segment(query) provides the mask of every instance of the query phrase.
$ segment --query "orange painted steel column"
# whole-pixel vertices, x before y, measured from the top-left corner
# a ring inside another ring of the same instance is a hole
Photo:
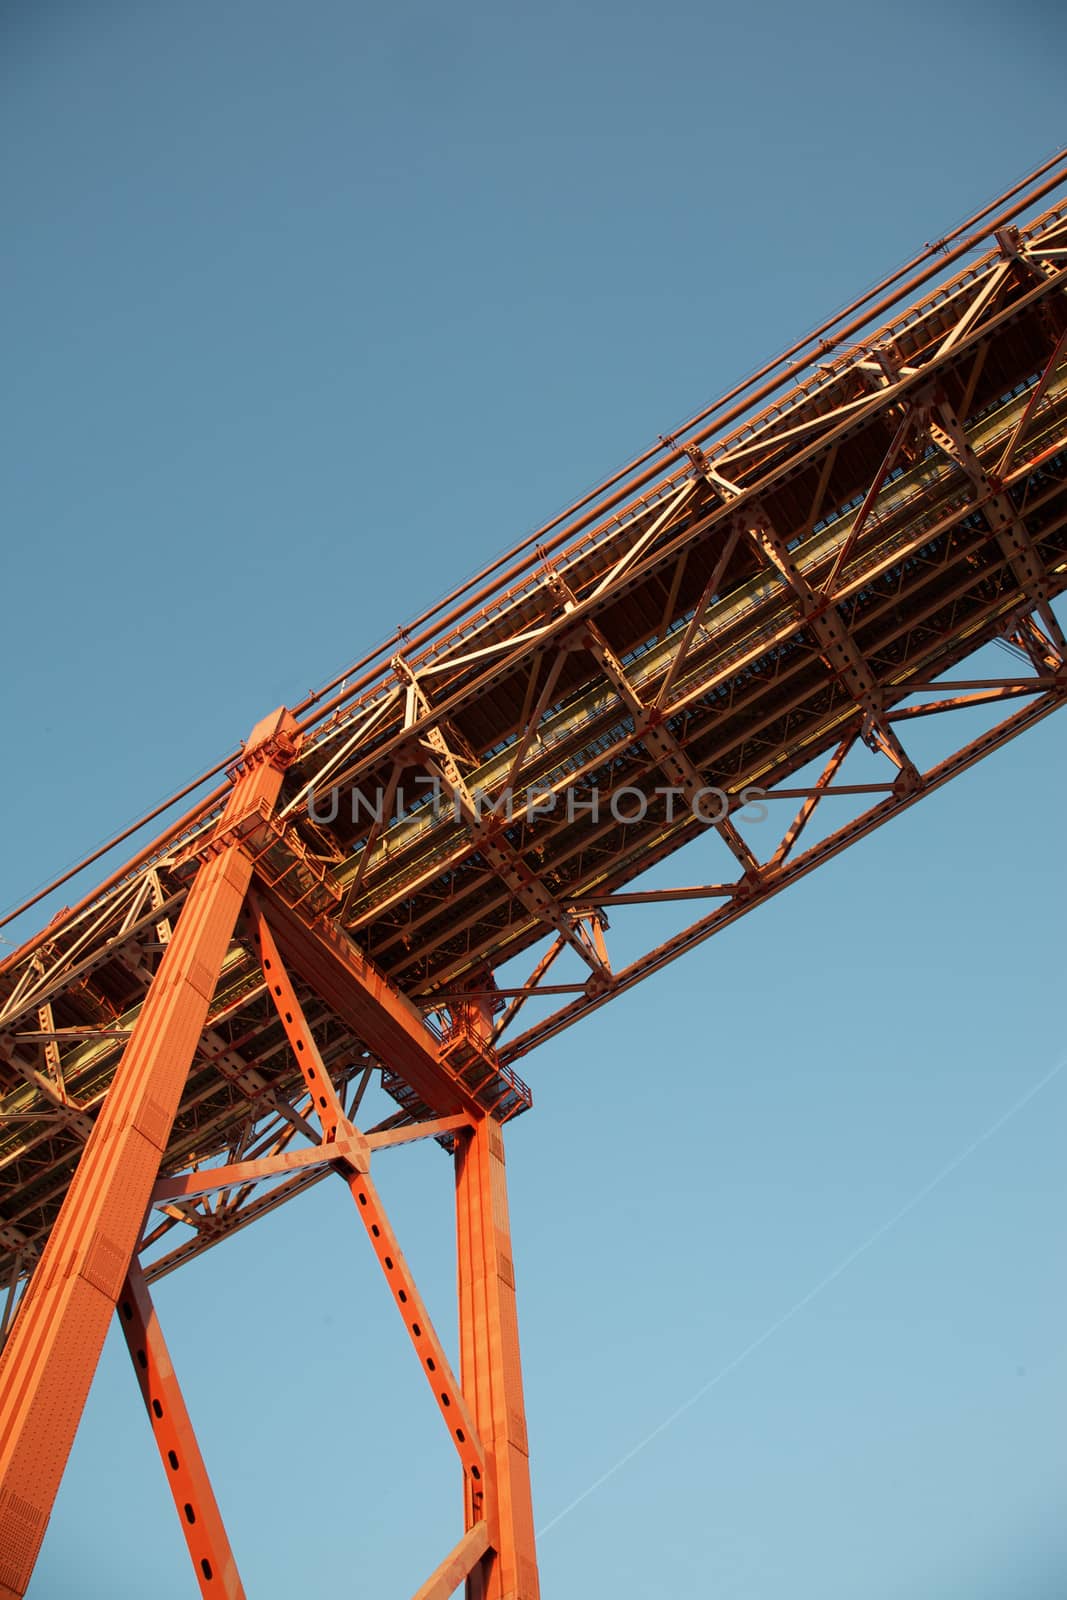
[[[462,1386],[486,1454],[486,1502],[484,1510],[473,1505],[468,1494],[466,1515],[468,1529],[482,1516],[486,1518],[491,1549],[467,1581],[467,1600],[539,1600],[538,1579],[502,1133],[499,1125],[486,1116],[470,1131],[457,1134],[456,1157],[459,1314]]]
[[[204,1600],[245,1600],[245,1594],[218,1507],[143,1272],[135,1265],[130,1271],[119,1298],[118,1317],[126,1339],[157,1446]]]
[[[191,1062],[251,876],[252,862],[229,829],[250,809],[274,803],[294,748],[291,715],[281,710],[259,724],[250,737],[233,792],[196,876],[83,1154],[0,1361],[0,1600],[22,1596],[28,1585],[111,1318],[134,1253]]]

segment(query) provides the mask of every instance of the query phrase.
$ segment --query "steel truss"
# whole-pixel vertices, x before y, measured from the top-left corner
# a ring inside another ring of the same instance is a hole
[[[421,622],[291,714],[280,710],[254,730],[222,786],[0,966],[0,1253],[4,1266],[0,1369],[0,1597],[24,1594],[112,1312],[117,1310],[202,1594],[244,1592],[150,1296],[155,1280],[332,1174],[346,1185],[461,1463],[465,1509],[463,1536],[418,1594],[442,1599],[464,1583],[469,1600],[529,1600],[538,1594],[502,1130],[532,1099],[513,1063],[948,782],[1067,701],[1067,642],[1052,604],[1067,584],[1067,205],[1019,222],[1067,179],[1060,160],[892,279],[875,307],[859,306],[675,436]],[[374,1151],[433,1137],[455,1161],[461,1374],[453,1374],[369,1175]],[[621,963],[610,921],[618,908],[691,903],[702,912],[665,942]],[[690,844],[696,882],[641,880]],[[948,747],[931,763],[915,754],[917,721],[948,729]],[[361,1111],[375,1081],[396,1107],[370,1128]],[[960,665],[993,643],[1010,657],[1010,672]],[[827,800],[849,807],[848,820],[820,835]],[[975,738],[967,712],[1005,713]],[[753,796],[782,826],[751,826]]]
[[[281,711],[255,729],[219,824],[199,852],[190,888],[111,1085],[0,1361],[0,1596],[24,1594],[110,1320],[117,1307],[202,1595],[234,1598],[245,1593],[136,1252],[150,1206],[172,1208],[209,1193],[238,1190],[299,1170],[326,1169],[344,1178],[462,1465],[467,1527],[457,1547],[419,1593],[425,1599],[447,1596],[461,1580],[479,1600],[538,1595],[502,1137],[462,1067],[457,1071],[404,998],[358,960],[334,952],[332,982],[344,974],[353,1008],[373,1008],[378,1028],[404,1034],[408,1059],[420,1054],[422,1081],[447,1114],[364,1135],[348,1116],[279,946],[290,942],[266,884],[252,887],[257,865],[243,824],[275,801],[297,748],[293,718]],[[159,1179],[180,1095],[241,917],[263,984],[299,1069],[319,1135],[310,1145],[202,1167]],[[456,1381],[369,1173],[373,1150],[423,1137],[444,1138],[455,1146],[462,1383]],[[310,959],[298,938],[293,963]]]

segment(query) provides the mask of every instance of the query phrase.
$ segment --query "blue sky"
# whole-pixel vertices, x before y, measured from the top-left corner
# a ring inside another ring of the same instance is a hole
[[[2,900],[11,905],[235,745],[262,713],[305,692],[1024,172],[1062,143],[1063,25],[1050,7],[810,7],[294,5],[0,6],[0,145],[4,150],[4,722],[9,778],[0,797]],[[954,1600],[1052,1600],[1067,1576],[1062,1500],[1067,1369],[1062,1234],[1067,1051],[1061,1025],[1063,732],[1055,719],[525,1063],[537,1105],[509,1134],[513,1217],[544,1594],[640,1600],[887,1600],[907,1592]],[[156,1295],[251,1597],[412,1593],[458,1534],[459,1489],[448,1446],[342,1188],[325,1186],[161,1284]],[[108,1343],[30,1596],[188,1597],[194,1583],[124,1349]],[[383,1155],[377,1175],[425,1297],[450,1334],[454,1312],[450,1171],[436,1146]]]

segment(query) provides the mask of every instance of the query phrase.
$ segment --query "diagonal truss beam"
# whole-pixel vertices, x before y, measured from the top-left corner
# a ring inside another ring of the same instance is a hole
[[[416,1594],[413,1600],[449,1600],[459,1586],[471,1573],[488,1549],[489,1539],[487,1525],[484,1520],[479,1520],[468,1530],[450,1553]]]
[[[938,448],[960,468],[972,485],[977,498],[983,501],[983,513],[1008,562],[1016,581],[1032,608],[1040,615],[1060,651],[1067,654],[1067,640],[1051,607],[1049,585],[1025,524],[997,474],[987,471],[967,437],[957,415],[946,400],[942,398],[936,403],[930,429],[931,435]]]
[[[861,535],[884,485],[902,453],[915,423],[914,409],[908,402],[904,407],[904,415],[849,530],[848,534],[835,558],[829,574],[823,586],[823,594],[829,596],[835,591],[838,575],[847,570],[848,562],[858,546]]]
[[[255,942],[268,987],[322,1126],[324,1143],[340,1152],[345,1144],[352,1153],[339,1156],[344,1165],[343,1175],[406,1330],[467,1476],[469,1502],[481,1508],[484,1492],[485,1456],[474,1422],[370,1176],[366,1140],[350,1124],[316,1044],[260,903],[253,895],[250,899]]]
[[[565,941],[557,937],[538,960],[522,988],[511,997],[492,1033],[490,1043],[494,1045],[524,1005],[527,998],[541,989],[542,980],[566,947]]]
[[[764,556],[782,575],[799,600],[802,616],[823,649],[827,663],[863,714],[866,729],[910,785],[919,785],[919,774],[896,734],[885,719],[882,693],[871,670],[842,621],[830,597],[820,597],[812,587],[781,535],[773,526],[762,508],[754,507],[746,519],[748,535]]]
[[[781,866],[789,855],[794,845],[814,813],[820,801],[829,789],[835,776],[854,744],[855,735],[848,735],[837,747],[824,767],[815,789],[805,799],[768,863],[769,867],[773,870]]]
[[[1063,646],[1054,642],[1037,622],[1033,615],[1025,615],[1004,631],[1008,643],[1023,651],[1029,659],[1037,675],[1062,673],[1067,655]]]
[[[1029,397],[1026,405],[1007,442],[991,478],[1000,481],[1011,468],[1018,448],[1059,364],[1067,352],[1067,326],[1058,337],[1045,368]]]
[[[439,724],[431,723],[423,728],[424,738],[420,745],[427,770],[442,781],[461,815],[467,831],[491,869],[499,876],[514,897],[531,915],[558,934],[591,969],[594,979],[603,984],[610,984],[610,970],[585,941],[542,879],[504,836],[497,816],[483,817],[479,803],[471,793]],[[402,657],[397,656],[392,664],[399,677],[408,684],[412,708],[418,707],[420,718],[429,712],[429,703],[417,679]]]
[[[355,1173],[345,1179],[410,1341],[463,1468],[468,1502],[480,1517],[484,1503],[486,1472],[486,1454],[480,1439],[476,1419],[455,1376],[420,1295],[376,1189],[368,1173]]]
[[[840,853],[928,795],[1067,703],[1067,682],[1059,678],[1054,689],[1038,695],[1032,703],[967,744],[923,774],[920,787],[912,789],[897,787],[883,800],[791,861],[784,861],[776,870],[765,869],[758,885],[748,894],[734,894],[724,905],[616,972],[616,988],[610,996],[586,995],[503,1043],[501,1059],[510,1064],[592,1012],[610,999],[658,971]]]
[[[584,643],[633,715],[635,733],[674,786],[682,792],[695,814],[700,814],[701,802],[710,791],[703,776],[697,769],[656,708],[643,702],[628,680],[624,667],[594,623],[588,622],[584,629]],[[748,876],[758,876],[759,861],[742,836],[728,818],[724,817],[713,824]]]
[[[118,1315],[150,1423],[202,1597],[207,1600],[245,1600],[245,1592],[151,1296],[140,1266],[132,1263],[118,1300]]]

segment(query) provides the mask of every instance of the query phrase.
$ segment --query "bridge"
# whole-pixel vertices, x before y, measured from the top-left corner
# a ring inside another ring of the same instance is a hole
[[[1067,643],[1052,604],[1067,582],[1067,169],[1063,152],[1028,177],[299,705],[269,713],[237,751],[91,859],[113,851],[194,796],[193,804],[86,898],[60,913],[0,966],[0,1335],[0,1597],[25,1594],[108,1326],[119,1317],[202,1595],[245,1594],[151,1296],[152,1283],[327,1177],[346,1186],[460,1461],[466,1523],[417,1600],[443,1600],[463,1584],[470,1600],[536,1600],[538,1586],[504,1157],[505,1125],[532,1107],[527,1058],[544,1043],[762,904],[1065,705]],[[378,1150],[433,1138],[455,1163],[460,1333],[456,1375],[370,1176]],[[678,931],[654,947],[630,948],[644,905],[676,909]],[[937,760],[919,759],[916,719],[945,730]],[[369,1127],[359,1116],[372,1084],[392,1108]],[[961,740],[952,723],[977,707],[989,726]],[[822,804],[833,796],[848,820],[824,831]]]

